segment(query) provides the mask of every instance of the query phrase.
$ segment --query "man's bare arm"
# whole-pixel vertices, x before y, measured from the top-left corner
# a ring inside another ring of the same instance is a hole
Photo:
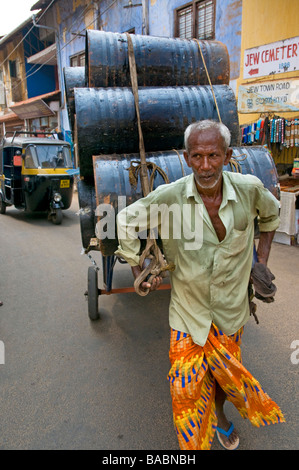
[[[270,231],[272,232],[260,232],[260,236],[257,251],[258,262],[267,265],[267,264],[269,257],[272,242],[274,237],[275,231]]]

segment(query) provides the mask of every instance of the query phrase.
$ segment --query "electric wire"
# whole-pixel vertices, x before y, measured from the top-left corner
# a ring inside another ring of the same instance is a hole
[[[32,66],[27,72],[22,80],[13,86],[12,91],[16,89],[24,80],[40,70],[43,65],[45,65],[55,57],[55,53],[45,63],[38,67],[37,68],[38,64],[33,64]],[[87,12],[91,5],[92,4],[88,3],[84,9],[81,13],[79,17],[74,22],[71,22],[70,26],[65,30],[64,34],[67,34],[71,32],[71,28],[72,30],[76,24],[83,19],[86,12]],[[71,15],[65,20],[67,20],[73,16]]]
[[[4,60],[1,64],[0,62],[0,68],[7,62],[9,58],[24,41],[29,34],[35,26],[36,25],[32,25],[32,26],[27,32],[24,36],[10,53]],[[51,0],[51,2],[47,7],[42,13],[40,17],[36,20],[39,21],[41,21],[40,20],[51,6],[54,2],[56,0]],[[5,35],[3,39],[4,41],[5,37]]]
[[[38,72],[38,71],[55,57],[55,53],[53,55],[49,57],[49,59],[42,64],[36,69],[32,72],[28,74],[25,75],[23,79],[22,79],[10,89],[13,91],[22,84],[25,80],[33,75]],[[81,30],[80,30],[78,34],[80,34],[93,24],[99,18],[111,8],[117,1],[118,0],[114,0],[103,12],[98,14],[90,23]],[[74,36],[61,47],[60,50],[61,51],[66,47],[73,41],[77,38]],[[78,19],[83,19],[83,13],[85,13],[85,9],[84,12],[81,13],[81,17]],[[70,29],[66,31],[66,32],[70,32]],[[52,0],[52,4],[53,2],[55,0]],[[73,26],[72,24],[71,27]]]

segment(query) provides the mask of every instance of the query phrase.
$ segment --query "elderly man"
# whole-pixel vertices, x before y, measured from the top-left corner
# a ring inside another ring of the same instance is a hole
[[[223,167],[228,164],[232,154],[229,129],[221,123],[207,120],[192,124],[185,130],[185,147],[184,156],[187,164],[192,170],[192,174],[167,185],[162,185],[145,197],[120,212],[117,218],[119,233],[126,229],[126,237],[119,236],[120,244],[116,253],[130,263],[135,279],[140,273],[139,258],[140,242],[136,235],[136,215],[145,211],[149,214],[159,207],[171,207],[174,215],[167,220],[168,230],[163,230],[164,215],[158,217],[158,228],[167,262],[175,264],[175,270],[169,274],[172,286],[169,312],[169,321],[171,330],[170,353],[171,368],[168,376],[172,398],[174,423],[181,449],[210,449],[215,432],[222,446],[231,450],[238,448],[239,434],[224,413],[224,403],[227,398],[236,406],[242,417],[247,418],[256,426],[285,421],[281,410],[262,389],[259,383],[242,365],[240,346],[243,329],[250,316],[248,288],[252,265],[254,234],[254,220],[258,217],[260,235],[257,253],[259,265],[267,265],[272,239],[279,224],[278,211],[278,202],[255,176],[223,171]],[[142,287],[154,290],[159,286],[162,280],[159,275],[151,283],[143,282]],[[144,217],[138,220],[147,220],[140,229],[149,228],[149,222],[153,217]],[[178,215],[174,208],[180,208],[182,217]],[[195,243],[190,242],[193,233]]]

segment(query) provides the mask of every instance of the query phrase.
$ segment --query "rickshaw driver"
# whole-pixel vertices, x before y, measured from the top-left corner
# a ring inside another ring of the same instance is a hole
[[[254,230],[254,219],[259,215],[260,238],[257,252],[258,262],[266,267],[274,234],[279,224],[278,211],[279,203],[255,176],[223,171],[223,166],[229,163],[232,153],[229,130],[223,124],[212,121],[201,121],[188,127],[185,132],[185,148],[184,155],[187,165],[192,168],[193,173],[170,184],[160,186],[145,198],[141,199],[130,206],[130,215],[142,205],[148,209],[154,204],[204,204],[203,221],[203,246],[197,250],[184,251],[181,241],[176,239],[162,240],[163,250],[168,263],[173,262],[177,268],[170,275],[172,287],[169,314],[171,333],[170,355],[171,367],[168,377],[172,396],[173,416],[180,447],[185,450],[210,449],[215,432],[222,446],[230,450],[237,448],[239,441],[239,435],[224,413],[224,403],[227,398],[234,403],[241,415],[257,426],[285,421],[281,409],[263,392],[259,382],[242,366],[240,345],[244,326],[249,318],[248,284],[252,265]],[[117,254],[129,262],[135,279],[140,273],[139,258],[140,241],[132,234],[127,239],[120,239]],[[118,230],[125,228],[130,235],[130,218],[126,208],[117,215]],[[145,281],[141,286],[155,291],[163,280],[158,275],[151,285]],[[256,394],[247,393],[254,387]]]
[[[53,159],[55,168],[60,167],[64,167],[64,159],[63,150],[61,149],[59,149],[57,153],[57,156]]]

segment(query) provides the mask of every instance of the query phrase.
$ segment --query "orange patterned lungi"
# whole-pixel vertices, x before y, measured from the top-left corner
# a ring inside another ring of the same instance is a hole
[[[226,336],[212,323],[206,344],[202,347],[194,343],[190,335],[171,329],[170,351],[169,355],[172,366],[168,376],[172,398],[174,423],[181,450],[210,450],[217,424],[217,419],[215,411],[215,402],[216,380],[227,396],[228,400],[234,404],[243,418],[248,418],[256,427],[285,421],[280,409],[262,389],[259,383],[245,368],[241,362],[241,339],[243,328],[231,336]]]

